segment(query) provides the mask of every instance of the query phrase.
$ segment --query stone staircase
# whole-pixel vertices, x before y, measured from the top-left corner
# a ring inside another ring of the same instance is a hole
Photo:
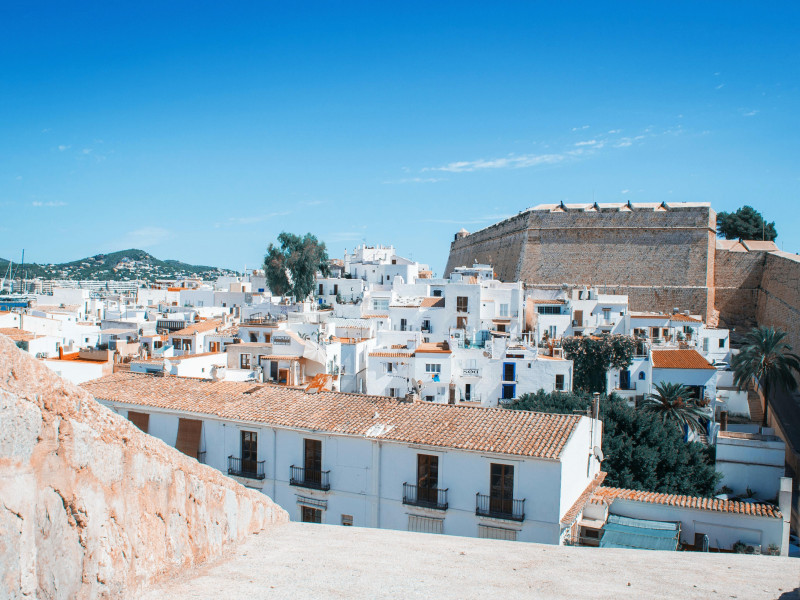
[[[751,381],[747,389],[750,418],[753,423],[762,424],[764,416],[764,412],[761,400],[759,393],[755,389],[753,382]]]

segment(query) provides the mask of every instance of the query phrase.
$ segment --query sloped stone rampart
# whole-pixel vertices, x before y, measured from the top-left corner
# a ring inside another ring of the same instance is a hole
[[[63,380],[0,334],[0,598],[111,598],[134,597],[143,587],[218,555],[250,534],[289,520],[287,513],[262,494],[246,488],[138,430],[134,425],[99,404],[85,392]]]

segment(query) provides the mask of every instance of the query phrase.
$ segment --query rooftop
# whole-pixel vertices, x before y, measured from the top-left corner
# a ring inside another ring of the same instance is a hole
[[[98,399],[142,406],[214,416],[222,419],[346,435],[373,437],[386,440],[483,452],[490,452],[557,460],[581,417],[508,410],[500,408],[478,408],[421,402],[407,402],[388,397],[330,392],[311,394],[284,386],[265,384],[253,388],[253,382],[208,381],[180,378],[164,378],[132,372],[121,372],[85,383],[81,386]],[[373,434],[376,425],[382,425],[381,433]]]
[[[621,549],[598,549],[555,546],[354,527],[346,527],[291,522],[253,536],[221,560],[198,566],[148,589],[142,600],[194,600],[224,598],[346,598],[354,600],[385,598],[437,599],[502,597],[507,600],[571,600],[577,598],[608,600],[743,598],[761,600],[792,597],[798,583],[796,558],[689,552],[652,552]]]
[[[710,364],[703,356],[693,349],[680,349],[658,350],[653,349],[652,352],[652,364],[653,368],[677,369],[700,369],[715,370],[715,367]]]
[[[13,341],[17,342],[26,341],[31,341],[37,337],[34,333],[24,330],[16,328],[0,328],[0,334],[4,335],[8,337]]]
[[[437,343],[423,343],[419,345],[416,349],[415,354],[428,353],[435,353],[450,354],[451,351],[447,342],[441,342]]]
[[[208,319],[210,320],[200,321],[176,331],[171,334],[173,336],[187,336],[213,330],[222,325],[222,321],[218,319]]]
[[[604,501],[610,505],[616,499],[684,507],[710,511],[736,513],[753,516],[777,518],[782,518],[780,510],[772,505],[692,496],[657,493],[610,487],[600,487],[594,494],[591,502],[598,503]]]

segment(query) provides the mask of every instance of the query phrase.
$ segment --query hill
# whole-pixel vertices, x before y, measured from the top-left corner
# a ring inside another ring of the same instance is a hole
[[[187,277],[196,277],[208,279],[232,273],[228,270],[204,265],[192,265],[176,260],[161,260],[140,249],[129,249],[105,254],[101,254],[70,262],[55,264],[47,264],[25,263],[26,278],[85,280],[134,280],[139,279],[149,281]],[[5,259],[0,259],[0,277],[5,276],[9,261]],[[21,273],[17,271],[14,278],[20,277]],[[20,267],[15,263],[13,269]]]

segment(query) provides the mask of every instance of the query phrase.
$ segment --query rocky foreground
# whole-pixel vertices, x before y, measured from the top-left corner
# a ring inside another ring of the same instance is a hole
[[[125,419],[97,403],[90,395],[65,381],[0,334],[0,598],[131,598],[149,585],[218,556],[253,533],[289,519],[287,513],[262,494],[244,488],[227,477],[143,433]]]

